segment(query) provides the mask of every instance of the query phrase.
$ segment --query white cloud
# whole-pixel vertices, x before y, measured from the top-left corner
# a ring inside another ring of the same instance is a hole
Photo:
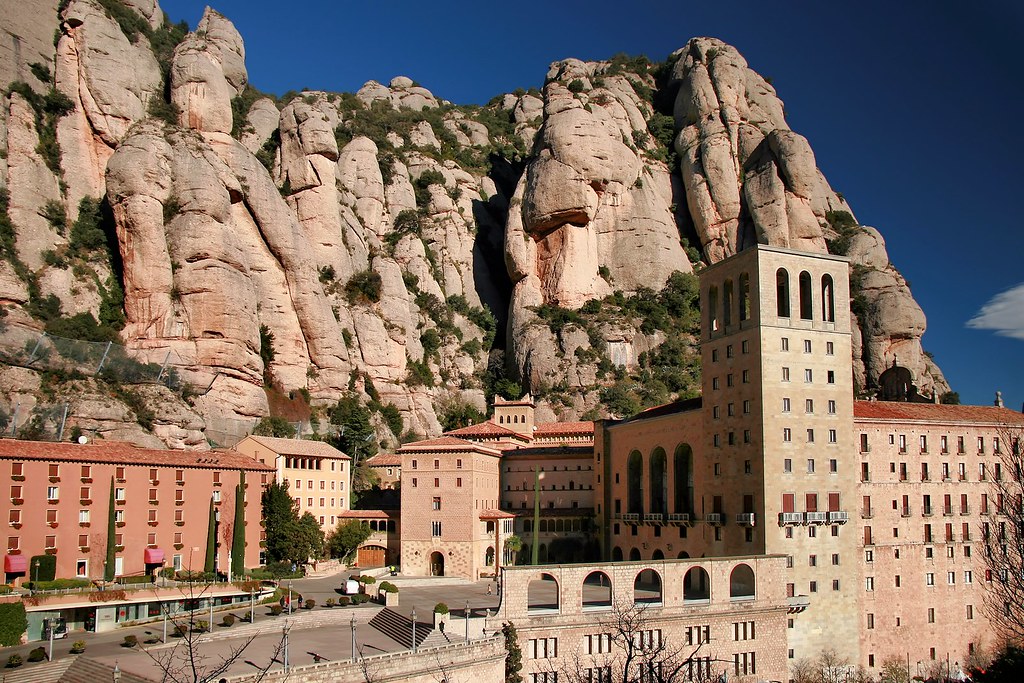
[[[967,322],[967,326],[976,329],[994,330],[996,334],[1024,340],[1024,282],[1005,292],[998,294],[983,306],[973,319]]]

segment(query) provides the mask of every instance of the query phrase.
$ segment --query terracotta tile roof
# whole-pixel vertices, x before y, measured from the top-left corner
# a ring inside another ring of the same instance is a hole
[[[435,438],[403,445],[399,449],[399,453],[426,451],[454,450],[461,451],[470,451],[475,450],[479,452],[498,455],[500,451],[487,445],[480,444],[450,436],[442,436]]]
[[[392,453],[378,453],[378,454],[370,458],[366,461],[366,464],[372,467],[397,467],[401,465],[401,458],[399,455]]]
[[[126,442],[101,442],[83,444],[25,441],[9,439],[0,439],[0,457],[30,460],[50,460],[147,466],[192,467],[215,469],[242,469],[264,471],[275,471],[273,466],[263,464],[249,457],[230,450],[199,451],[165,450],[140,448]]]
[[[867,419],[944,422],[957,422],[1024,425],[1024,414],[1007,408],[987,406],[947,405],[942,404],[875,401],[854,401],[854,419]]]
[[[325,458],[351,460],[349,456],[325,442],[305,439],[293,439],[251,435],[246,438],[260,444],[279,455],[321,457]]]
[[[348,519],[389,518],[396,518],[400,517],[400,510],[385,510],[376,509],[372,510],[346,510],[337,517]]]
[[[480,512],[479,518],[483,520],[496,519],[504,519],[515,518],[517,515],[497,509],[485,509]]]
[[[579,421],[577,422],[560,422],[540,424],[535,427],[534,434],[535,438],[539,436],[558,435],[572,435],[593,434],[594,430],[594,423],[591,421]]]
[[[445,432],[445,435],[460,437],[474,436],[475,437],[508,437],[527,441],[529,437],[525,436],[505,427],[486,420],[485,422]]]

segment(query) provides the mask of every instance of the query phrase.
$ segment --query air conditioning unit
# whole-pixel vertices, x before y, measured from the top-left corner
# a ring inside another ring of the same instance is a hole
[[[806,512],[806,522],[809,524],[824,524],[827,522],[828,514],[827,512]]]
[[[784,512],[779,514],[779,521],[780,525],[799,525],[804,523],[804,513],[798,512]]]
[[[828,514],[828,524],[846,524],[849,520],[848,512],[844,511],[830,511]]]
[[[688,513],[671,513],[668,517],[669,524],[680,526],[692,526],[692,516]]]

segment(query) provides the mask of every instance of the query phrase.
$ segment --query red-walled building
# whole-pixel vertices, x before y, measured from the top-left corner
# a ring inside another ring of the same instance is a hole
[[[244,477],[246,534],[245,567],[259,566],[261,533],[261,491],[273,478],[274,468],[232,451],[197,452],[145,449],[117,441],[84,445],[0,439],[0,489],[6,493],[7,542],[3,568],[7,584],[31,579],[30,557],[46,553],[57,556],[56,577],[103,578],[111,487],[113,491],[117,549],[115,571],[116,576],[141,575],[163,567],[202,570],[205,561],[211,499],[217,516],[217,570],[227,572],[234,524],[236,487]]]

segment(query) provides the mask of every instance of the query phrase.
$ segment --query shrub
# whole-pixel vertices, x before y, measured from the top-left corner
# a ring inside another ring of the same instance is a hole
[[[79,654],[85,651],[86,647],[86,642],[83,640],[77,640],[72,643],[70,652],[73,654]]]
[[[138,643],[138,639],[136,635],[125,635],[122,647],[128,648],[132,648],[136,647]]]
[[[329,598],[325,601],[324,606],[327,608],[332,608],[334,607],[336,603],[335,599],[331,598]]]
[[[45,660],[47,657],[45,648],[40,646],[35,648],[31,650],[27,658],[29,662],[37,662]]]
[[[369,596],[362,594],[358,594],[351,596],[351,600],[352,604],[356,605],[360,605],[367,602],[369,600]]]
[[[48,590],[63,590],[89,587],[92,583],[86,579],[69,579],[63,578],[50,581],[46,581],[28,582],[25,586],[31,589],[43,591]]]
[[[382,280],[379,274],[371,270],[366,270],[353,275],[345,285],[345,293],[350,304],[362,303],[366,304],[379,302],[381,296]]]
[[[209,630],[209,623],[204,620],[196,620],[193,624],[193,631],[199,633]]]
[[[283,611],[283,607],[279,604],[271,604],[269,607],[271,616],[279,616]]]
[[[227,627],[231,627],[235,623],[236,619],[234,615],[230,614],[225,614],[222,621],[222,626]]]
[[[360,583],[364,585],[371,585],[376,583],[376,578],[371,575],[360,575],[357,580]]]
[[[189,629],[188,624],[184,623],[180,623],[174,625],[173,631],[173,635],[177,637],[183,637],[188,634]]]
[[[449,610],[448,606],[444,602],[440,602],[435,605],[433,612],[437,614],[448,614]]]
[[[17,654],[11,654],[8,659],[6,666],[9,668],[15,668],[20,666],[23,664],[23,660],[21,656]]]
[[[380,584],[379,589],[381,592],[392,593],[398,593],[399,591],[398,587],[394,584],[387,581],[385,581]]]
[[[585,89],[585,85],[582,80],[578,79],[574,79],[567,86],[569,91],[574,94],[577,94],[581,92]]]
[[[337,600],[337,604],[341,607],[348,606],[351,602],[351,598],[348,596],[340,596]]]
[[[32,569],[31,578],[38,580],[40,582],[54,582],[56,574],[56,556],[43,554],[30,557],[29,565]],[[58,588],[64,586],[54,586]]]
[[[406,381],[409,386],[422,386],[433,387],[435,383],[433,374],[428,364],[424,361],[416,361],[407,357],[407,365],[408,373]]]
[[[64,236],[67,228],[67,215],[63,203],[55,200],[48,200],[44,206],[42,212],[43,216],[59,235]]]
[[[310,598],[305,600],[303,604],[303,608],[307,610],[312,610],[316,605],[315,599]]]

